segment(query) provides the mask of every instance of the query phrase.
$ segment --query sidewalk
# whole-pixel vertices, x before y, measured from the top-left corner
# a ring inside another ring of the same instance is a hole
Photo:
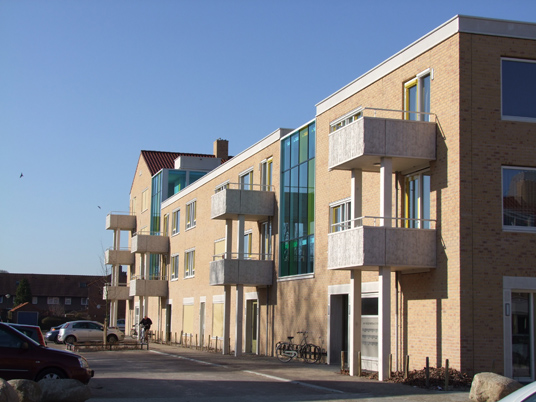
[[[175,356],[204,364],[216,365],[230,370],[264,377],[276,381],[281,381],[307,387],[317,388],[327,390],[333,393],[333,400],[358,400],[362,402],[382,402],[393,401],[400,402],[423,401],[444,402],[469,402],[469,392],[428,390],[395,383],[382,382],[361,377],[352,377],[340,374],[338,367],[321,364],[310,364],[293,360],[285,364],[275,358],[252,355],[245,355],[238,357],[213,353],[194,349],[158,344],[149,344],[149,352]]]

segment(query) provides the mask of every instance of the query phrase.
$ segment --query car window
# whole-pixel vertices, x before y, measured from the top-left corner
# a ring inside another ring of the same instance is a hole
[[[0,327],[0,347],[9,348],[20,348],[22,344],[22,340],[17,337],[14,335],[8,332],[4,329]]]
[[[96,323],[88,323],[88,327],[91,329],[98,330],[103,330],[103,327]]]
[[[536,402],[536,394],[532,394],[532,395],[522,400],[524,401],[521,402]]]
[[[84,329],[88,328],[88,323],[82,322],[81,323],[77,323],[73,325],[73,328],[80,329]]]

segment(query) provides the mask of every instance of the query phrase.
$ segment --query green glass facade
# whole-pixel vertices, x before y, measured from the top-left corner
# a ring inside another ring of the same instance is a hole
[[[281,176],[280,247],[279,276],[286,276],[314,273],[314,206],[315,184],[315,148],[316,130],[315,121],[281,139]]]

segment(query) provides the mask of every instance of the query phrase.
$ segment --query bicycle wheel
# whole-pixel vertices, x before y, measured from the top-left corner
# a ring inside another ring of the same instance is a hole
[[[307,344],[305,350],[304,360],[308,363],[316,363],[320,361],[321,357],[321,348],[315,345],[311,344]]]
[[[276,354],[278,359],[282,362],[289,362],[292,358],[293,357],[286,355],[284,352],[289,349],[288,348],[289,345],[284,343],[279,343],[276,348]]]

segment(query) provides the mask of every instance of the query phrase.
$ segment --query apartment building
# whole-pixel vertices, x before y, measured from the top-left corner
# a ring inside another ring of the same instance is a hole
[[[401,368],[404,356],[410,356],[410,368],[422,368],[428,356],[432,365],[443,366],[448,358],[450,366],[469,373],[492,371],[522,380],[535,379],[536,203],[536,24],[456,16],[317,104],[315,118],[296,129],[278,129],[234,157],[206,167],[203,175],[176,190],[165,169],[181,171],[181,163],[150,169],[143,151],[132,185],[130,215],[108,215],[107,222],[123,220],[129,224],[107,224],[108,229],[132,231],[129,266],[128,319],[135,323],[141,314],[149,314],[161,339],[174,341],[178,334],[189,334],[200,344],[219,338],[224,351],[273,355],[275,343],[306,329],[310,340],[327,351],[327,364],[340,364],[341,351],[347,352],[350,374],[356,374],[359,351],[364,368],[378,371],[380,380],[387,378],[390,355],[396,368]]]

